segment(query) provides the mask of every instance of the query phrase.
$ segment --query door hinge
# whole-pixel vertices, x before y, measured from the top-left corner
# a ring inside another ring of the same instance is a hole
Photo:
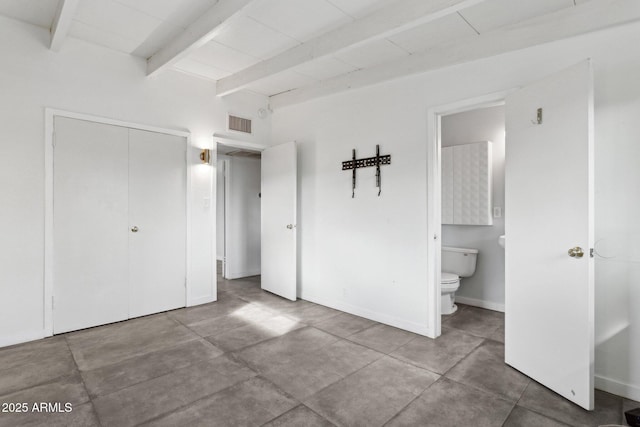
[[[594,248],[590,248],[590,257],[593,258],[594,258]]]
[[[56,145],[56,132],[53,132],[52,135],[52,147],[55,147]]]

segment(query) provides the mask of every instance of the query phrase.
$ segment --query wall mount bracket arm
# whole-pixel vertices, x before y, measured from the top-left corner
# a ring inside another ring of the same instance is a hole
[[[378,197],[381,193],[381,171],[380,166],[391,164],[391,155],[380,155],[379,145],[376,145],[376,156],[367,158],[356,159],[356,150],[352,149],[352,159],[347,161],[342,161],[342,170],[352,170],[352,198],[355,198],[356,176],[357,168],[376,167],[376,186],[378,189]]]

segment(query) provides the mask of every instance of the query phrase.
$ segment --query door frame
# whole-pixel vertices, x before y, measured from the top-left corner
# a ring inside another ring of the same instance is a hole
[[[213,164],[217,169],[218,152],[218,143],[228,147],[233,147],[242,149],[246,149],[263,152],[268,146],[262,144],[234,139],[215,133],[213,135],[213,147],[212,160]],[[229,217],[228,212],[229,205],[228,200],[230,193],[230,184],[229,173],[231,169],[230,163],[227,160],[225,172],[225,183],[224,192],[225,202],[224,213],[225,217],[224,232],[224,238],[223,271],[222,276],[226,279],[226,268],[227,236],[230,234],[226,231],[228,225],[226,219]],[[212,187],[214,190],[214,195],[212,198],[213,223],[217,233],[217,171],[212,174],[214,181]],[[218,257],[217,250],[217,235],[214,246],[216,262]],[[217,277],[217,267],[215,267],[213,277]]]
[[[44,330],[45,336],[53,336],[53,301],[54,279],[53,270],[54,260],[53,223],[54,185],[53,178],[54,156],[54,117],[62,117],[128,128],[183,137],[186,139],[186,153],[185,157],[186,173],[185,211],[186,219],[186,244],[185,263],[186,273],[185,296],[185,306],[191,305],[191,268],[190,264],[191,238],[191,202],[193,194],[191,188],[191,168],[195,163],[191,161],[190,151],[191,143],[191,136],[190,132],[141,124],[103,117],[51,108],[46,107],[45,111],[44,170],[45,197],[44,202],[45,207],[44,224],[44,297],[43,301],[44,317]]]
[[[437,106],[428,109],[427,116],[427,234],[427,285],[428,299],[427,304],[428,314],[426,335],[434,339],[441,335],[441,231],[442,227],[441,210],[441,118],[447,115],[504,104],[506,96],[519,88],[505,90]]]

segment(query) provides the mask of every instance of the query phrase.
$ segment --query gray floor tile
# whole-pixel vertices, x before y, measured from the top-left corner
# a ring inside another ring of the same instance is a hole
[[[440,377],[436,374],[413,366],[389,357],[384,357],[324,389],[306,400],[305,404],[324,417],[339,425],[354,426],[381,426],[424,391],[428,387]]]
[[[206,340],[195,340],[183,344],[140,356],[127,359],[122,362],[82,372],[82,376],[89,392],[92,397],[108,394],[168,373],[197,363],[206,360],[215,358],[221,355],[222,351]]]
[[[182,426],[224,427],[229,426],[259,426],[275,418],[296,406],[298,402],[288,396],[272,384],[261,378],[255,377],[201,400],[196,403],[150,423],[155,426],[165,426],[169,427]]]
[[[491,337],[500,327],[504,325],[504,313],[470,306],[463,306],[458,314],[450,318],[443,322],[443,327],[459,329],[481,337]]]
[[[527,387],[520,400],[518,405],[573,426],[579,426],[590,427],[602,424],[620,424],[622,420],[622,398],[603,392],[596,390],[595,395],[595,411],[587,411],[565,399],[559,395],[546,388],[532,380]]]
[[[327,346],[302,349],[298,347],[293,351],[274,352],[269,349],[271,343],[278,348],[282,348],[277,342],[280,338],[257,345],[239,353],[239,357],[245,360],[256,370],[279,387],[293,396],[302,400],[381,357],[382,354],[362,346],[341,340]]]
[[[504,345],[494,341],[487,340],[473,351],[463,360],[446,373],[447,377],[461,383],[474,386],[500,395],[504,398],[515,403],[521,396],[530,380],[524,375],[504,363]]]
[[[504,344],[505,342],[505,328],[503,323],[493,334],[492,334],[488,337],[489,339],[500,342]]]
[[[37,426],[48,427],[101,427],[91,402],[76,406],[74,405],[71,412],[61,413],[44,413],[40,412],[3,414],[0,417],[0,427],[14,427],[18,426],[25,427],[33,427]]]
[[[299,322],[312,325],[324,321],[342,313],[341,312],[330,308],[304,301],[298,301],[296,306],[283,310],[283,314],[284,314]]]
[[[339,340],[339,338],[312,327],[305,327],[291,332],[285,335],[269,341],[265,342],[244,350],[238,354],[245,360],[255,360],[285,358],[292,357],[297,353],[314,350],[331,344]]]
[[[228,331],[224,333],[205,338],[225,351],[235,351],[284,334],[304,326],[294,320],[284,316],[273,316],[273,317],[251,324]]]
[[[317,328],[341,337],[347,337],[361,331],[374,325],[376,325],[376,322],[346,313],[343,313],[313,325]]]
[[[420,337],[413,340],[391,353],[391,356],[443,375],[446,372],[483,342],[482,338],[470,335],[463,332],[451,329],[443,329],[442,335],[435,340],[425,337]]]
[[[11,355],[5,356],[9,360],[9,369],[0,369],[0,396],[48,382],[57,378],[70,375],[78,371],[70,351],[64,340],[56,340],[54,345],[50,342],[43,346],[33,345],[28,345],[22,348],[12,350]],[[24,354],[24,363],[17,362],[13,357],[17,354]],[[25,352],[24,348],[31,349]]]
[[[88,402],[89,398],[79,374],[76,373],[71,375],[59,378],[51,382],[43,384],[0,397],[0,402],[24,402],[30,404],[44,402],[55,402],[70,403],[75,406]]]
[[[264,291],[259,291],[255,292],[247,292],[240,297],[258,306],[280,311],[293,309],[299,305],[300,300],[296,301],[292,301],[271,293]]]
[[[57,336],[8,347],[0,348],[0,371],[28,364],[36,364],[43,363],[62,354],[66,354],[70,351],[64,337]]]
[[[347,337],[350,340],[384,353],[389,353],[404,345],[415,338],[419,337],[419,335],[386,325],[379,324]]]
[[[504,427],[565,427],[568,425],[546,417],[518,406],[516,406],[511,413],[504,425]]]
[[[86,391],[79,374],[69,376],[60,378],[52,382],[40,385],[14,393],[0,397],[0,403],[26,403],[28,408],[27,413],[0,413],[0,427],[28,426],[87,425],[98,425],[91,405]],[[46,412],[46,408],[40,408],[40,403],[51,403],[59,406],[54,412]],[[71,404],[71,412],[58,412],[67,410],[65,404]],[[40,411],[33,409],[35,403]]]
[[[410,404],[396,417],[389,422],[387,426],[439,426],[446,427],[471,425],[475,427],[490,427],[501,426],[511,411],[513,405],[493,394],[454,382],[445,378],[442,378],[424,392],[421,396]]]
[[[272,421],[264,425],[264,427],[334,427],[334,424],[330,422],[303,405],[300,405]]]
[[[112,426],[122,427],[135,425],[167,413],[224,389],[254,376],[255,372],[223,355],[215,359],[209,360],[133,386],[111,394],[97,398],[93,402],[101,422],[105,427]]]
[[[193,332],[176,321],[169,318],[164,314],[131,320],[103,327],[72,333],[67,336],[68,343],[80,370],[88,370],[120,362],[128,358],[139,356],[145,354],[200,338]]]
[[[274,311],[262,308],[254,304],[244,304],[244,305],[223,316],[206,319],[186,325],[192,330],[202,337],[215,336],[243,326],[261,324],[263,320],[271,318],[276,314]]]
[[[171,311],[167,314],[172,318],[177,320],[183,324],[188,325],[205,320],[208,320],[227,315],[247,305],[248,303],[236,297],[201,305]]]

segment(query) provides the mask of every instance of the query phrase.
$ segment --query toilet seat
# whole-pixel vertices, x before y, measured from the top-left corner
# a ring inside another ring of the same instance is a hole
[[[446,272],[441,272],[441,284],[445,284],[454,283],[459,281],[459,276],[455,274]]]
[[[457,291],[460,285],[460,279],[458,275],[446,272],[441,272],[441,292],[445,293]]]

